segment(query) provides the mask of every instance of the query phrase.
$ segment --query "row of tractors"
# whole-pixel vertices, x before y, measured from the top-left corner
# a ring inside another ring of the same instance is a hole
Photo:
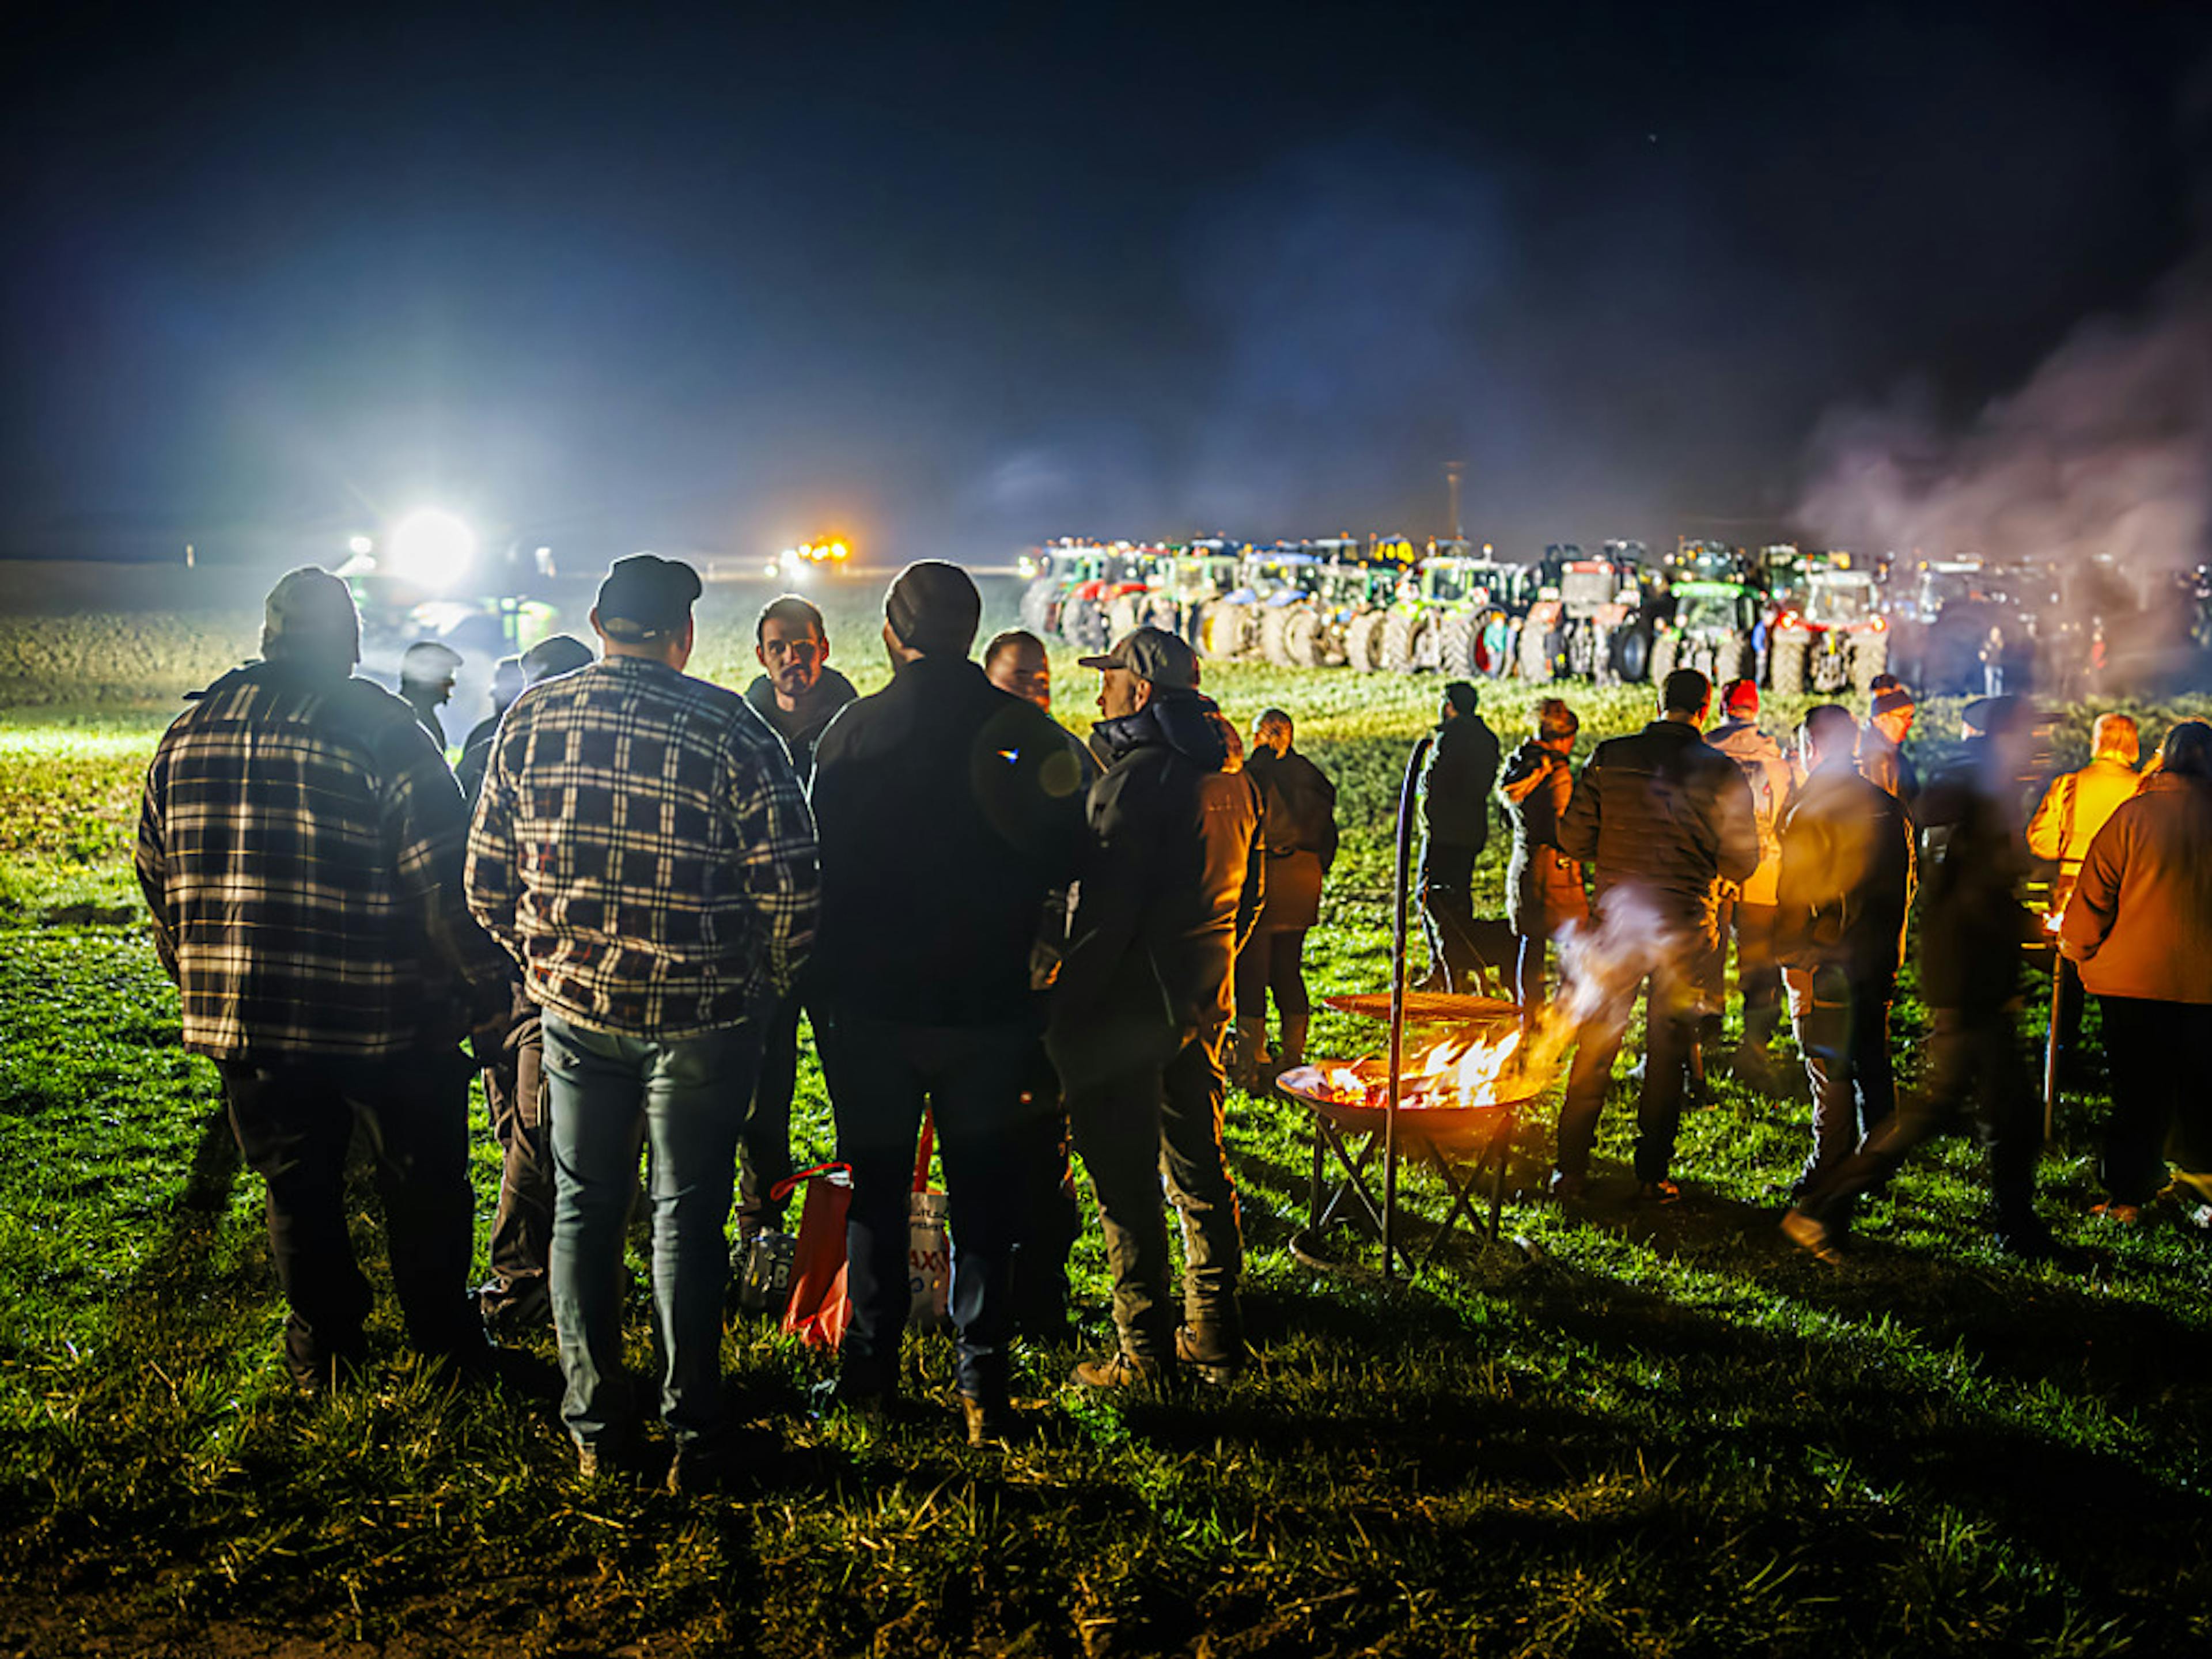
[[[1283,668],[1348,667],[1360,672],[1434,671],[1452,678],[1629,682],[1662,678],[1676,667],[1698,667],[1718,681],[1751,676],[1782,692],[1863,690],[1888,664],[1889,625],[1872,573],[1851,568],[1848,556],[1773,547],[1755,557],[1715,544],[1686,541],[1656,561],[1637,542],[1609,542],[1594,556],[1573,544],[1550,545],[1534,562],[1499,562],[1488,549],[1462,541],[1360,543],[1340,539],[1255,545],[1213,540],[1171,544],[1063,541],[1036,550],[1024,561],[1023,625],[1088,653],[1146,623],[1180,635],[1209,659],[1261,661]]]

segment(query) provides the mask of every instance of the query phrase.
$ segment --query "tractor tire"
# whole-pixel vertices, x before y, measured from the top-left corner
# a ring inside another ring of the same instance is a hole
[[[1863,699],[1872,696],[1872,682],[1887,670],[1887,638],[1886,634],[1877,633],[1858,638],[1851,656],[1850,676],[1855,692]]]
[[[1554,677],[1554,664],[1550,650],[1547,629],[1539,624],[1523,623],[1519,640],[1518,659],[1522,679],[1532,684],[1549,683]]]
[[[1651,680],[1656,684],[1662,684],[1678,665],[1679,637],[1671,632],[1660,635],[1654,640],[1650,670]]]
[[[1139,594],[1124,594],[1114,598],[1107,610],[1108,632],[1110,641],[1117,641],[1134,631],[1143,621],[1140,607],[1146,596]]]
[[[1443,620],[1439,626],[1438,649],[1438,670],[1451,679],[1474,678],[1481,673],[1478,665],[1479,618],[1470,615],[1455,615]]]
[[[1022,627],[1042,637],[1051,632],[1053,606],[1060,586],[1060,580],[1049,575],[1041,575],[1030,580],[1024,588],[1018,606],[1018,614]]]
[[[1748,641],[1739,636],[1724,639],[1716,647],[1713,680],[1717,690],[1733,680],[1746,677],[1752,669],[1752,654]]]
[[[1646,623],[1632,622],[1614,631],[1611,643],[1611,661],[1620,680],[1632,683],[1641,682],[1647,678],[1650,672],[1653,635]]]
[[[1773,641],[1770,653],[1770,690],[1779,696],[1792,697],[1802,696],[1804,691],[1808,641],[1802,637],[1780,637]]]
[[[1105,642],[1097,636],[1103,631],[1104,619],[1097,602],[1092,599],[1071,598],[1062,604],[1060,617],[1060,633],[1062,640],[1072,648],[1086,653],[1103,650]]]
[[[1284,646],[1292,664],[1305,668],[1325,667],[1323,621],[1317,609],[1307,603],[1288,607],[1283,623]]]
[[[1262,612],[1259,629],[1260,653],[1267,665],[1289,670],[1298,665],[1288,649],[1287,627],[1290,617],[1290,606],[1267,606]]]
[[[1198,649],[1206,657],[1218,657],[1224,654],[1232,637],[1234,623],[1226,614],[1235,608],[1226,601],[1216,600],[1206,603],[1200,611]]]
[[[1407,673],[1413,672],[1416,651],[1425,618],[1415,613],[1395,611],[1389,613],[1383,629],[1382,651],[1383,666],[1394,672]]]
[[[1249,654],[1253,642],[1255,606],[1224,600],[1216,605],[1206,634],[1206,654],[1222,660],[1236,660]]]
[[[1377,672],[1382,667],[1382,635],[1389,612],[1371,610],[1355,615],[1346,628],[1346,649],[1348,664],[1356,672],[1369,673]]]

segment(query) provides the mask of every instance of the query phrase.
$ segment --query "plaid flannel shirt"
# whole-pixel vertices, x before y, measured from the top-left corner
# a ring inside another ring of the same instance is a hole
[[[820,899],[814,824],[778,736],[734,693],[647,659],[618,656],[533,687],[507,709],[496,738],[468,844],[467,895],[473,914],[522,963],[532,998],[581,1026],[623,1035],[674,1041],[740,1023],[791,987],[811,944]]]
[[[465,911],[461,881],[467,811],[451,772],[406,704],[368,681],[317,674],[287,662],[267,662],[236,671],[216,683],[164,734],[148,772],[135,863],[164,964],[181,989],[184,1046],[218,1059],[304,1057],[384,1058],[453,1042],[472,1024],[471,1006],[489,1012],[510,1000],[514,969]]]

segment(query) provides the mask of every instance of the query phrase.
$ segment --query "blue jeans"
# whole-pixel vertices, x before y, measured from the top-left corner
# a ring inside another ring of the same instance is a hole
[[[550,1093],[550,1142],[556,1185],[550,1267],[550,1292],[564,1380],[563,1419],[579,1445],[593,1446],[619,1431],[623,1232],[641,1143],[650,1137],[653,1279],[657,1323],[665,1358],[660,1413],[679,1445],[714,1432],[720,1417],[720,1353],[727,1266],[726,1224],[732,1204],[738,1142],[745,1121],[762,1042],[757,1022],[672,1042],[618,1036],[574,1026],[549,1010],[544,1017],[544,1066]]]

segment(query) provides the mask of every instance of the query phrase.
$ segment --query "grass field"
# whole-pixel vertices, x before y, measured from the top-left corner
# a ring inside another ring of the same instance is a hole
[[[1314,1273],[1286,1248],[1304,1210],[1310,1140],[1298,1112],[1237,1096],[1230,1129],[1249,1241],[1255,1365],[1236,1389],[1197,1398],[1098,1403],[1059,1389],[1075,1348],[1027,1355],[1036,1434],[1008,1451],[966,1449],[949,1407],[879,1429],[805,1419],[800,1402],[820,1364],[763,1325],[733,1324],[724,1358],[736,1397],[783,1432],[786,1455],[757,1493],[706,1499],[584,1488],[544,1393],[461,1397],[406,1360],[388,1304],[371,1334],[381,1363],[367,1386],[313,1405],[292,1398],[274,1348],[280,1313],[259,1225],[258,1184],[228,1156],[211,1067],[179,1049],[175,1005],[138,916],[127,862],[139,771],[166,715],[91,696],[96,714],[15,710],[0,726],[0,1653],[1074,1654],[2197,1654],[2212,1649],[2212,1509],[2203,1453],[2212,1418],[2212,1255],[2173,1227],[2105,1231],[2087,1219],[2100,1097],[2069,1099],[2041,1175],[2046,1214],[2101,1263],[2093,1276],[2009,1263],[1984,1242],[1972,1151],[1948,1145],[1906,1171],[1840,1272],[1797,1259],[1778,1241],[1778,1195],[1804,1152],[1803,1109],[1735,1092],[1688,1116],[1679,1165],[1692,1199],[1658,1212],[1601,1200],[1574,1216],[1519,1196],[1507,1215],[1528,1252],[1455,1245],[1411,1287]],[[1277,702],[1343,787],[1347,848],[1311,957],[1317,992],[1377,989],[1387,963],[1389,811],[1434,684],[1209,667],[1209,686],[1241,723]],[[1586,741],[1642,720],[1640,695],[1579,693]],[[928,1401],[950,1386],[950,1350],[936,1339],[911,1347],[912,1391]],[[1086,1238],[1077,1259],[1091,1343],[1103,1340],[1102,1255]],[[1630,1084],[1617,1081],[1599,1168],[1621,1188]],[[858,618],[838,617],[841,665],[867,684],[883,672]],[[1316,1020],[1317,1052],[1357,1052],[1375,1030],[1332,1014]],[[1532,1184],[1548,1160],[1549,1121],[1525,1125],[1515,1173]],[[733,678],[745,643],[717,629],[699,665]],[[1080,729],[1090,678],[1062,665],[1060,713]],[[1925,1017],[1907,996],[1898,1024],[1908,1084]],[[809,1072],[802,1133],[826,1151],[827,1109]],[[1502,687],[1491,718],[1517,732],[1529,697]],[[488,1218],[496,1164],[480,1127],[475,1174]],[[638,1360],[649,1346],[641,1292],[630,1311]],[[1413,1207],[1440,1213],[1437,1188],[1414,1177]]]

